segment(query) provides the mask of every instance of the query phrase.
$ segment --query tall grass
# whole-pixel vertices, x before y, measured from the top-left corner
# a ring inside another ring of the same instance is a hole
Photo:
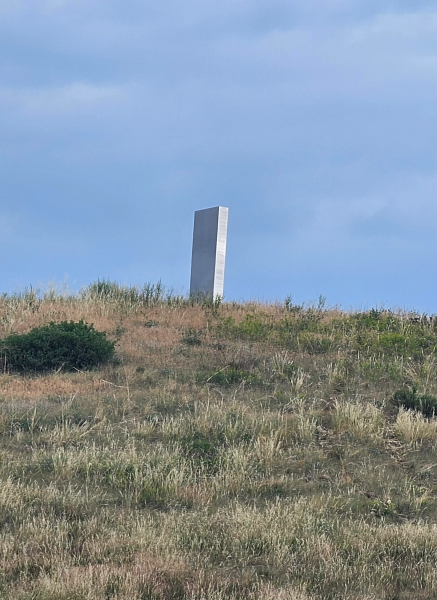
[[[0,373],[0,597],[6,600],[132,600],[234,600],[429,599],[437,597],[437,418],[399,403],[399,398],[433,399],[437,392],[436,368],[437,328],[434,320],[402,312],[376,311],[346,313],[320,305],[209,303],[172,295],[159,284],[132,288],[101,280],[76,294],[52,291],[41,293],[31,290],[0,298],[0,338],[48,323],[83,319],[115,341],[118,361],[95,371],[24,376]]]

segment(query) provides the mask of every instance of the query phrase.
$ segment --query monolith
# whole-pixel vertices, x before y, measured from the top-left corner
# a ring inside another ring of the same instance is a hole
[[[190,296],[217,298],[218,296],[223,297],[227,234],[228,214],[228,208],[220,206],[201,210],[195,212],[194,223],[192,255],[190,290]]]

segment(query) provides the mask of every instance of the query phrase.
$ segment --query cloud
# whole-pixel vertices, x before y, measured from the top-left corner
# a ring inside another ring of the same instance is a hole
[[[92,84],[73,83],[57,88],[15,89],[0,87],[0,102],[13,107],[33,116],[40,115],[68,115],[72,113],[84,111],[94,111],[103,105],[120,101],[123,97],[123,91],[115,86],[100,86]]]
[[[8,0],[0,0],[0,15],[5,16],[19,13],[23,8],[25,4],[25,0],[17,0],[13,2],[9,2]]]
[[[42,5],[42,10],[49,11],[47,12],[58,11],[70,6],[73,5],[75,9],[76,9],[83,5],[83,0],[46,0]]]
[[[353,28],[352,32],[354,39],[358,41],[369,40],[374,41],[378,39],[386,44],[387,36],[391,38],[395,37],[399,44],[406,42],[419,41],[422,43],[431,36],[434,36],[437,31],[437,12],[417,12],[413,11],[402,13],[390,13],[378,14],[369,22],[365,23]]]

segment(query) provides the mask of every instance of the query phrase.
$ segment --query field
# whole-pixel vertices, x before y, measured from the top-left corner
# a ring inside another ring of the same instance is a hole
[[[24,293],[0,297],[0,338],[47,323],[82,319],[117,342],[116,360],[97,370],[24,375],[2,371],[0,378],[0,598],[7,600],[329,600],[425,600],[437,597],[437,418],[422,409],[437,401],[437,320],[411,313],[380,310],[347,313],[320,305],[296,306],[289,297],[283,304],[190,302],[150,285],[141,290],[97,283],[78,295]]]

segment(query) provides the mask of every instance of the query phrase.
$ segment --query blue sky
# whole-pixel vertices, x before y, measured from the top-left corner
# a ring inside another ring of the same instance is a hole
[[[225,298],[273,300],[292,295],[296,303],[326,295],[328,304],[359,309],[379,305],[437,312],[437,7],[436,2],[369,0],[18,0],[0,0],[0,185],[1,293],[66,280],[73,290],[102,277],[133,285],[160,279],[168,286],[185,293],[189,284],[193,211],[216,205],[229,206],[228,256],[225,283]]]

